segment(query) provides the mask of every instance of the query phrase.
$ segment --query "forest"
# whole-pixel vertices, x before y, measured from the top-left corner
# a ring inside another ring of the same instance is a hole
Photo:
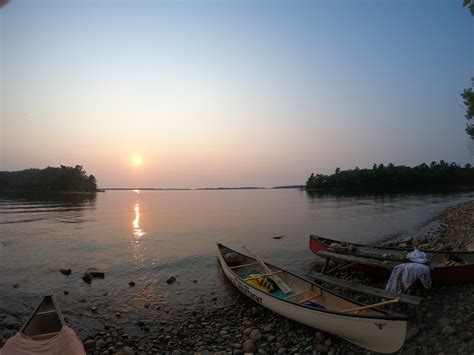
[[[330,175],[318,174],[311,174],[307,181],[305,186],[306,190],[316,190],[371,191],[384,192],[382,191],[417,190],[426,190],[474,188],[474,169],[469,163],[463,167],[455,163],[448,163],[442,160],[439,162],[432,162],[429,166],[425,163],[414,167],[409,167],[401,165],[397,166],[390,163],[386,166],[382,164],[374,164],[372,169],[359,169],[357,166],[355,169],[345,170],[336,169],[334,174]]]
[[[92,175],[88,175],[81,165],[77,165],[72,167],[62,165],[59,167],[48,167],[44,169],[34,169],[34,168],[18,171],[0,171],[0,190],[44,191],[97,192],[97,186],[96,178]]]

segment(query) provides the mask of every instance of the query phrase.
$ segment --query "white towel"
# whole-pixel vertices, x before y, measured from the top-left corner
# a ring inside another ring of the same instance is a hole
[[[407,291],[409,287],[413,285],[418,279],[426,289],[431,287],[431,277],[430,270],[429,266],[423,264],[417,263],[405,263],[396,266],[393,270],[389,279],[386,286],[385,290],[395,293],[402,293]]]

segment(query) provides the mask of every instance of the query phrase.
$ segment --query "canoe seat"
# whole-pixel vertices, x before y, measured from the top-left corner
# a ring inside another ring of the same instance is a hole
[[[244,268],[242,267],[257,265],[258,263],[259,262],[254,262],[252,263],[245,264],[232,266],[228,267],[231,269]]]

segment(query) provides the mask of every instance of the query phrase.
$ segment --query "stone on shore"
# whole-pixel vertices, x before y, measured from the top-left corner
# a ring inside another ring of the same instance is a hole
[[[256,353],[258,350],[258,348],[256,344],[253,340],[247,340],[243,345],[242,349],[244,352],[245,353]]]
[[[65,269],[61,268],[60,270],[61,274],[68,276],[69,275],[73,272],[72,271],[71,269]]]
[[[170,277],[166,280],[166,283],[171,284],[175,282],[176,281],[176,277],[172,276]]]

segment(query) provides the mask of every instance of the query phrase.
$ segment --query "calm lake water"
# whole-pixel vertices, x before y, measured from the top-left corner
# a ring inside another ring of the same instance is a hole
[[[109,191],[93,196],[70,194],[52,196],[0,195],[0,312],[17,312],[26,315],[41,295],[55,294],[66,315],[74,319],[79,315],[89,317],[91,305],[97,305],[105,318],[114,316],[113,312],[120,311],[124,322],[156,312],[156,305],[162,303],[163,309],[186,310],[197,304],[222,305],[233,301],[236,293],[224,279],[216,258],[216,241],[238,249],[244,244],[269,262],[285,267],[302,275],[317,258],[308,250],[308,237],[311,233],[348,241],[370,243],[396,234],[410,234],[446,207],[473,197],[472,193],[440,195],[410,195],[347,197],[323,196],[312,198],[300,190],[270,190],[187,191]],[[105,272],[105,280],[96,279],[89,285],[80,280],[87,268],[97,268]],[[72,268],[72,274],[66,277],[59,272],[59,268]],[[169,286],[165,281],[170,276],[176,276],[177,282]],[[134,288],[128,286],[129,280],[137,283]],[[282,235],[282,239],[277,240],[272,237]],[[63,290],[69,290],[69,295],[64,295]],[[150,303],[155,309],[147,308]],[[211,304],[214,297],[218,300]]]

